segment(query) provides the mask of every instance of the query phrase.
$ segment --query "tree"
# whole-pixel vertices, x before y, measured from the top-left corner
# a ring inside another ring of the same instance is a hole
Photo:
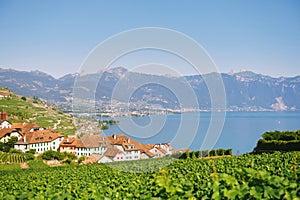
[[[20,98],[24,101],[26,101],[27,100],[25,96],[23,96]]]
[[[51,159],[62,160],[64,158],[62,154],[59,152],[54,151],[50,150],[48,151],[46,151],[41,155],[42,159],[47,160],[53,160]]]
[[[14,137],[12,137],[7,141],[6,146],[10,148],[14,148],[14,144],[18,141],[18,138],[13,136]]]

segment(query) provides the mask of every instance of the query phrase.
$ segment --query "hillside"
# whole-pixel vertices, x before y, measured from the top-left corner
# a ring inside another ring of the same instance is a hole
[[[18,95],[7,89],[0,88],[0,108],[4,110],[7,114],[7,120],[11,122],[20,123],[26,122],[29,123],[35,123],[42,127],[54,129],[65,135],[74,134],[75,132],[75,127],[72,122],[73,122],[73,118],[69,115],[62,112],[53,106],[45,104],[44,102],[40,100],[36,97],[32,98]]]
[[[124,68],[120,67],[109,69],[99,74],[91,74],[80,76],[81,91],[84,97],[85,92],[90,90],[89,86],[94,82],[99,83],[95,93],[96,103],[102,111],[110,107],[110,105],[106,108],[104,103],[110,103],[111,98],[117,84],[126,91],[135,90],[130,101],[135,104],[134,108],[142,108],[146,105],[159,105],[164,108],[180,109],[180,106],[177,97],[171,90],[162,85],[171,85],[175,88],[181,88],[184,79],[193,89],[198,99],[200,109],[210,109],[210,96],[205,81],[207,79],[215,80],[217,77],[215,73],[194,76],[176,77],[161,76],[138,73],[129,71]],[[270,110],[281,111],[300,110],[300,76],[275,78],[251,72],[242,72],[233,74],[221,74],[224,84],[226,94],[227,110],[233,110],[238,111],[242,110],[249,111],[259,111]],[[0,69],[0,86],[6,87],[23,96],[37,96],[48,103],[53,104],[62,109],[70,110],[72,106],[72,98],[74,83],[79,74],[70,74],[58,79],[44,73],[37,71],[26,72],[9,69]],[[137,88],[136,85],[140,82],[146,80],[150,83]],[[183,96],[189,96],[188,91],[181,90]]]

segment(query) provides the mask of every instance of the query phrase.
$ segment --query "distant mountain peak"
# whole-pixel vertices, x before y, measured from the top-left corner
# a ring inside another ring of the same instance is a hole
[[[32,70],[29,72],[39,76],[50,77],[52,77],[54,79],[52,76],[44,72],[37,70]]]
[[[109,68],[104,70],[104,71],[112,73],[124,73],[128,72],[128,69],[127,69],[123,67],[116,67],[112,68]]]
[[[58,80],[63,81],[68,79],[72,79],[76,78],[79,74],[80,73],[69,73],[71,74],[67,74],[59,78]]]
[[[233,74],[218,74],[214,73],[184,77],[194,90],[199,100],[200,109],[210,109],[210,95],[204,79],[216,79],[221,76],[224,82],[226,93],[226,99],[229,110],[275,110],[279,108],[289,110],[300,110],[300,76],[285,78],[274,78],[249,71],[246,71]],[[87,89],[84,87],[94,81],[99,81],[98,87],[95,95],[97,100],[110,101],[116,85],[125,76],[123,83],[129,85],[123,85],[124,89],[121,93],[128,91],[135,91],[133,97],[134,101],[140,105],[145,104],[159,104],[167,108],[173,108],[179,105],[178,99],[166,88],[160,84],[160,82],[177,87],[180,86],[181,77],[171,77],[145,74],[134,72],[122,67],[110,68],[104,70],[101,76],[98,74],[92,74],[82,75],[82,90]],[[56,79],[45,73],[37,70],[29,72],[0,68],[0,85],[24,96],[37,96],[45,100],[50,103],[66,106],[71,106],[67,109],[71,109],[73,89],[76,78],[80,74],[68,74],[58,79]],[[149,80],[153,83],[159,83],[140,87],[141,88],[135,88],[139,81]],[[189,94],[182,91],[184,96],[189,96]]]
[[[242,76],[246,78],[246,77],[249,78],[255,77],[261,75],[262,76],[264,75],[253,73],[255,72],[249,71],[244,71],[240,72],[234,73],[234,75]]]
[[[110,68],[103,70],[106,72],[113,74],[117,77],[119,78],[125,75],[128,71],[126,68],[122,67],[116,67],[114,68]]]

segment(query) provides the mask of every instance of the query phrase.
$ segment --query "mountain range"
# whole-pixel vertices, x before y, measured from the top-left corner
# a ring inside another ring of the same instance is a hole
[[[18,94],[31,97],[35,96],[49,103],[54,104],[66,110],[71,108],[75,81],[80,81],[80,88],[78,88],[84,97],[84,92],[93,89],[88,87],[94,83],[98,83],[96,88],[95,97],[98,103],[99,109],[110,102],[115,95],[114,102],[120,102],[129,100],[133,107],[140,107],[145,108],[145,105],[158,105],[163,108],[176,109],[182,108],[182,105],[174,91],[167,87],[177,88],[181,96],[189,97],[191,91],[186,91],[182,83],[184,82],[188,83],[195,93],[200,109],[205,110],[209,110],[211,106],[210,94],[207,86],[205,82],[206,79],[214,80],[218,78],[218,74],[212,73],[201,75],[178,77],[163,76],[146,74],[128,71],[127,69],[120,67],[117,68],[111,68],[100,73],[83,75],[75,74],[69,74],[59,78],[55,78],[45,73],[38,71],[19,71],[11,69],[0,69],[0,86],[8,88]],[[248,71],[232,74],[221,73],[221,77],[223,81],[225,89],[227,110],[241,110],[250,111],[273,110],[300,110],[300,76],[290,77],[284,77],[276,78]],[[144,81],[147,84],[138,85]],[[118,86],[117,90],[114,88]]]

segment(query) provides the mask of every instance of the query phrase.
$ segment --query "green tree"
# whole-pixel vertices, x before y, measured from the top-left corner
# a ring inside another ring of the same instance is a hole
[[[48,151],[46,151],[41,155],[42,159],[46,160],[50,160],[54,159],[59,160],[63,160],[64,156],[59,152],[54,151],[50,150]]]
[[[14,137],[12,137],[7,141],[6,146],[10,148],[13,148],[15,143],[18,141],[18,138],[13,136]]]

